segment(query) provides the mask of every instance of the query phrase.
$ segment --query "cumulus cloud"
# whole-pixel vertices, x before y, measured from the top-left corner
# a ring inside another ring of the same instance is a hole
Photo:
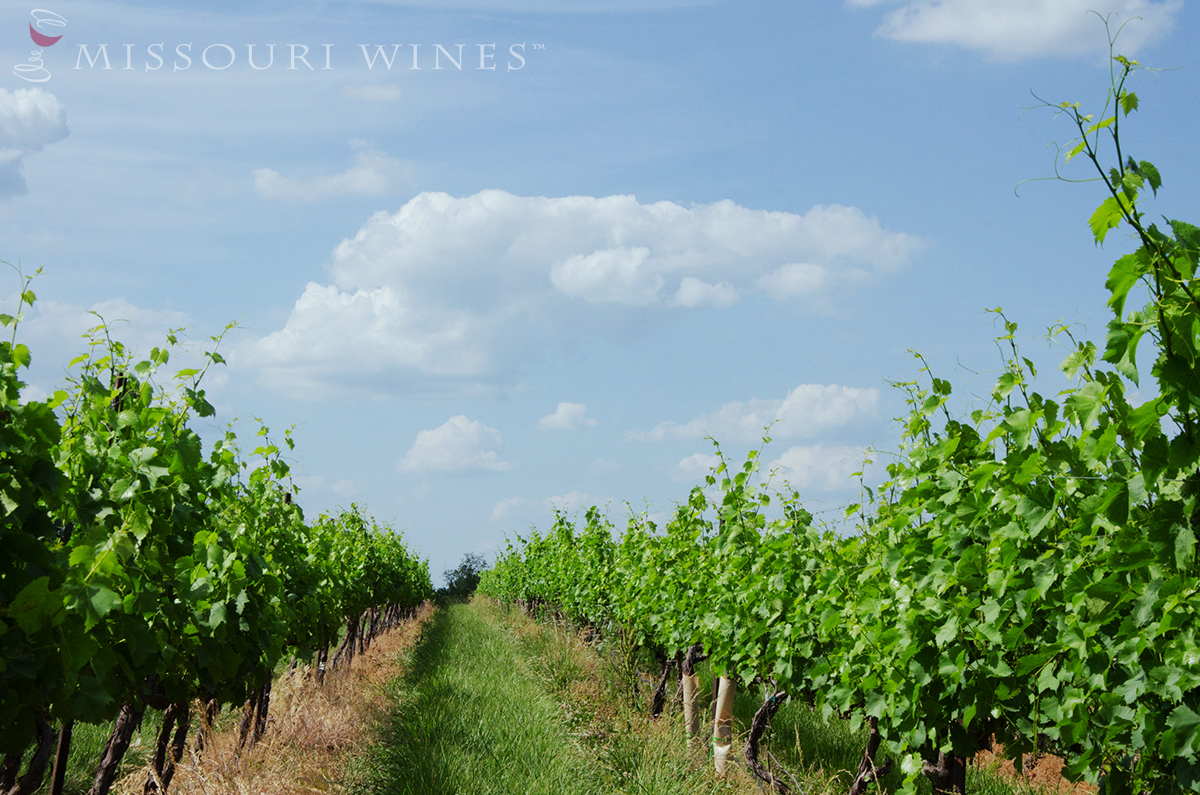
[[[797,490],[814,489],[825,491],[843,490],[854,485],[850,478],[852,473],[862,470],[865,448],[850,446],[814,446],[792,446],[768,466]]]
[[[980,51],[995,59],[1013,61],[1039,57],[1107,54],[1108,44],[1099,17],[1112,14],[1113,29],[1128,21],[1119,39],[1120,51],[1130,55],[1163,37],[1172,27],[1183,5],[1181,0],[990,0],[935,0],[923,2],[905,2],[902,7],[888,12],[875,34],[899,41],[918,43],[949,44]],[[847,0],[851,6],[871,6],[889,3],[893,0]]]
[[[383,103],[393,102],[399,100],[403,94],[399,85],[387,83],[373,83],[364,85],[343,85],[342,90],[345,96],[370,102]]]
[[[823,269],[820,283],[789,282],[788,296],[807,298],[831,297],[905,265],[924,244],[920,238],[889,230],[857,208],[822,204],[802,214],[748,209],[729,201],[687,206],[667,202],[641,204],[632,196],[519,197],[496,189],[459,199],[443,193],[420,193],[395,213],[379,212],[334,250],[330,285],[309,283],[283,328],[249,345],[244,361],[272,385],[302,397],[355,389],[383,395],[436,383],[439,389],[485,391],[516,383],[521,362],[549,340],[628,328],[632,317],[727,306],[749,291],[779,291],[767,277],[801,261]]]
[[[400,161],[385,156],[369,148],[361,142],[352,142],[356,150],[356,165],[343,172],[306,181],[289,178],[270,168],[260,168],[252,172],[255,187],[265,198],[289,202],[311,202],[325,197],[351,194],[382,195],[397,189],[407,182],[407,170]]]
[[[457,473],[477,471],[507,471],[513,468],[511,463],[500,460],[502,441],[500,432],[476,420],[471,420],[463,415],[456,415],[436,429],[419,431],[413,445],[399,463],[399,471],[407,473],[438,472],[443,473]]]
[[[803,384],[790,391],[783,400],[775,400],[755,398],[745,402],[736,401],[725,404],[717,411],[684,423],[665,421],[647,433],[631,432],[626,437],[631,440],[656,441],[713,437],[719,441],[731,441],[753,443],[760,439],[766,426],[773,423],[768,434],[774,439],[809,438],[850,423],[874,417],[877,412],[880,396],[876,388],[859,388],[836,385]]]
[[[544,518],[555,510],[574,511],[611,502],[611,500],[601,500],[581,491],[576,490],[563,495],[554,496],[541,500],[537,500],[514,496],[501,500],[494,506],[490,516],[491,521]]]
[[[0,87],[0,200],[26,194],[28,188],[21,170],[26,157],[41,151],[46,145],[61,140],[69,134],[64,109],[56,96],[37,87],[10,91]]]
[[[717,455],[710,455],[697,453],[683,459],[678,463],[677,468],[690,477],[702,476],[708,474],[719,462]]]
[[[693,277],[686,276],[681,278],[679,288],[674,298],[674,303],[679,306],[691,308],[705,306],[713,306],[720,307],[732,305],[737,299],[737,291],[731,284],[724,282],[717,284],[709,284]]]
[[[540,419],[538,425],[540,430],[574,430],[586,426],[591,427],[597,424],[597,420],[586,417],[586,405],[560,401],[555,412]]]
[[[544,501],[546,505],[555,510],[569,511],[578,510],[601,504],[606,501],[600,500],[586,493],[574,490],[564,495],[552,496]]]

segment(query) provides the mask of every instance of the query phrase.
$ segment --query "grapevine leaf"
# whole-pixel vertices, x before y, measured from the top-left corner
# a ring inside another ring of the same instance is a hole
[[[1068,152],[1064,158],[1064,164],[1067,163],[1085,149],[1087,142],[1085,138],[1077,144]]]
[[[1147,161],[1139,161],[1139,169],[1151,187],[1152,191],[1156,194],[1162,183],[1160,174],[1155,166]]]
[[[1098,207],[1089,220],[1089,224],[1092,230],[1097,244],[1102,244],[1108,232],[1120,224],[1124,214],[1124,208],[1116,196],[1110,196]]]
[[[1114,320],[1109,323],[1104,360],[1112,364],[1116,370],[1135,384],[1139,384],[1139,375],[1136,364],[1136,350],[1141,338],[1145,332],[1145,327],[1139,324],[1122,322],[1118,320]]]
[[[1125,300],[1131,288],[1136,284],[1138,280],[1150,270],[1151,264],[1148,252],[1145,248],[1140,248],[1135,252],[1121,257],[1115,262],[1108,275],[1105,286],[1111,294],[1108,304],[1113,310],[1118,319],[1122,318]]]
[[[88,602],[97,617],[103,617],[113,610],[121,606],[122,602],[121,597],[110,589],[103,586],[88,586],[86,590]]]
[[[1175,738],[1179,748],[1187,748],[1193,744],[1197,731],[1200,727],[1200,716],[1185,704],[1179,704],[1171,713],[1167,720],[1167,724],[1175,731]]]
[[[33,635],[39,631],[56,607],[54,598],[49,589],[49,576],[43,576],[32,581],[19,592],[7,612],[11,617],[15,618],[18,624],[27,635]]]

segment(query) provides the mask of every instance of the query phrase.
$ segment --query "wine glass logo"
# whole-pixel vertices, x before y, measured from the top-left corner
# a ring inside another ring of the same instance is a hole
[[[57,13],[44,9],[34,9],[31,14],[35,20],[29,26],[30,36],[34,43],[40,47],[47,47],[51,46],[61,39],[63,34],[56,36],[51,36],[41,33],[39,29],[65,27],[68,21]]]
[[[43,33],[38,29],[66,27],[67,20],[57,13],[44,9],[34,9],[31,13],[34,20],[29,26],[30,37],[39,48],[32,51],[27,63],[21,63],[14,66],[14,74],[19,78],[28,82],[43,83],[51,79],[51,74],[45,67],[42,57],[43,50],[58,42],[62,35],[50,36]]]

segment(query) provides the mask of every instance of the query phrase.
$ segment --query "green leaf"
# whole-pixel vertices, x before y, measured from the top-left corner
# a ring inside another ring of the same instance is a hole
[[[19,343],[12,348],[11,356],[13,361],[19,366],[28,367],[31,362],[31,355],[27,346]]]
[[[1145,332],[1145,327],[1140,324],[1122,322],[1117,319],[1109,322],[1104,360],[1112,364],[1116,370],[1135,384],[1139,384],[1139,375],[1136,364],[1136,348]]]
[[[1064,158],[1064,165],[1084,150],[1087,143],[1086,139],[1079,141],[1066,155]]]
[[[1200,726],[1200,716],[1185,704],[1179,704],[1171,713],[1167,720],[1167,724],[1175,731],[1177,743],[1180,748],[1186,748],[1191,745]]]
[[[1146,180],[1150,185],[1155,195],[1162,182],[1161,177],[1156,167],[1148,161],[1140,161],[1138,165],[1140,171]]]
[[[18,593],[7,613],[16,620],[21,629],[28,635],[33,635],[39,631],[49,617],[62,603],[51,595],[48,575],[33,580]]]
[[[1118,319],[1122,319],[1124,304],[1128,293],[1141,277],[1150,271],[1151,265],[1149,254],[1145,248],[1139,248],[1136,252],[1120,257],[1111,268],[1105,284],[1111,295],[1108,304],[1113,310]]]
[[[1124,216],[1124,212],[1128,205],[1128,200],[1120,201],[1116,196],[1110,196],[1098,207],[1089,220],[1089,224],[1092,230],[1097,244],[1102,244],[1109,230],[1119,225]]]
[[[1055,690],[1058,686],[1058,681],[1055,675],[1055,665],[1051,663],[1042,668],[1036,682],[1037,692],[1040,693],[1050,690]]]
[[[1130,113],[1138,108],[1138,98],[1135,93],[1127,91],[1123,91],[1120,96],[1120,104],[1125,116],[1128,116]]]
[[[121,597],[111,590],[103,586],[87,586],[87,598],[96,616],[102,617],[113,610],[121,606],[122,602]]]
[[[1190,526],[1182,525],[1176,537],[1174,547],[1175,562],[1178,569],[1185,571],[1190,567],[1194,559],[1197,540]]]

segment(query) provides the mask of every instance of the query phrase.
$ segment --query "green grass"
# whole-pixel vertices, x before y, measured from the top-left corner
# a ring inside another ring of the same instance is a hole
[[[648,654],[624,647],[617,638],[592,647],[583,643],[570,625],[545,618],[536,624],[519,611],[507,612],[482,600],[441,608],[410,657],[408,673],[394,685],[395,706],[374,755],[365,761],[363,795],[502,795],[597,793],[632,795],[756,794],[765,792],[742,766],[742,739],[736,742],[733,760],[736,771],[724,782],[714,779],[707,743],[693,752],[686,749],[674,677],[668,692],[667,711],[659,722],[647,718],[654,662]],[[805,703],[789,702],[780,709],[762,744],[761,759],[806,795],[844,795],[854,777],[866,739],[866,728],[852,731],[848,720],[825,720]],[[1034,791],[972,766],[968,771],[968,792],[974,795],[1029,795]],[[761,688],[741,688],[735,701],[735,727],[744,732],[765,696]],[[712,671],[704,664],[698,667],[702,705],[707,709],[712,683]],[[896,769],[882,783],[884,792],[896,791],[902,778]],[[919,792],[929,794],[928,781],[918,781]],[[711,713],[706,712],[705,733],[711,726]]]
[[[381,740],[378,753],[369,761],[367,792],[383,794],[461,795],[564,795],[597,792],[576,752],[554,701],[527,670],[514,642],[470,605],[452,604],[438,611],[412,655],[407,675],[396,684],[396,707]]]
[[[90,789],[112,729],[112,723],[97,725],[76,723],[73,729],[67,767],[64,776],[64,795],[85,795]],[[145,714],[140,734],[136,733],[119,769],[118,779],[146,764],[161,722],[161,713],[148,709]],[[53,769],[54,757],[52,752],[43,780],[43,788],[48,791]],[[22,765],[23,774],[34,749],[30,748],[25,751]]]

